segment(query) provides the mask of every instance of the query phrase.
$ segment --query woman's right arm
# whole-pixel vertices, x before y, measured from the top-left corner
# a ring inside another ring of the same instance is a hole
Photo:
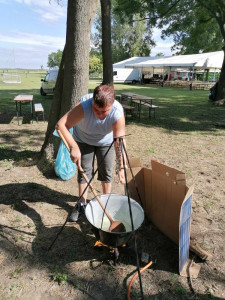
[[[75,163],[80,167],[80,165],[81,155],[80,150],[76,142],[70,133],[69,130],[71,128],[76,124],[83,118],[84,114],[83,109],[80,103],[78,103],[73,109],[68,112],[57,122],[56,126],[56,130],[60,130],[65,139],[69,145],[70,151],[71,160]]]

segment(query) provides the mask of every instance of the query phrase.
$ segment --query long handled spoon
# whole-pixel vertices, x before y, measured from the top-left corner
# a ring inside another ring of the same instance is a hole
[[[109,232],[126,232],[126,229],[123,223],[119,221],[114,221],[104,206],[101,200],[97,194],[96,191],[90,183],[89,185],[90,187],[92,192],[97,200],[99,204],[108,218],[110,222]],[[66,147],[69,152],[70,152],[70,150],[69,146],[62,133],[60,130],[57,130],[57,131],[59,135]],[[79,170],[87,183],[89,183],[88,177],[86,175],[84,171],[80,165]]]

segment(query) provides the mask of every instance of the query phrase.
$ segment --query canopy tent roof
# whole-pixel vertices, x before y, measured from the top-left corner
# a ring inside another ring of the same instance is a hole
[[[157,57],[144,56],[142,57],[135,57],[129,58],[127,59],[113,64],[113,68],[123,68],[127,66],[129,64],[146,63],[144,62],[154,60],[159,58]]]
[[[214,68],[221,69],[222,67],[223,60],[224,56],[224,52],[222,51],[218,51],[216,52],[212,52],[199,54],[185,55],[180,55],[157,59],[152,60],[148,60],[144,62],[134,63],[127,63],[126,62],[125,67],[129,68],[133,67],[134,68],[141,68],[164,67],[168,67],[195,68],[210,69]]]

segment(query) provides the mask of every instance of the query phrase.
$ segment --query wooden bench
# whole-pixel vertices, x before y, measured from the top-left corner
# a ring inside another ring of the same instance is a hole
[[[155,117],[155,110],[159,107],[157,106],[149,103],[143,102],[141,102],[141,106],[142,105],[149,108],[149,119],[151,119],[151,113],[154,112],[154,119]],[[140,100],[134,100],[136,99],[132,100],[132,103],[136,104],[134,105],[138,107],[138,111],[140,111]]]
[[[44,113],[44,109],[41,103],[38,103],[34,104],[34,109],[36,117],[37,123],[38,121],[38,114],[41,113],[42,113],[43,119],[45,121]]]
[[[154,119],[155,117],[155,112],[158,107],[158,106],[152,104],[146,103],[142,103],[142,105],[148,107],[149,109],[149,119],[151,119],[151,114],[153,111],[154,115]]]
[[[133,100],[132,98],[132,103],[136,104],[135,105],[136,107],[137,105],[139,110],[140,100]]]
[[[115,97],[117,101],[119,101],[121,104],[121,95],[116,95],[116,97]]]
[[[135,108],[135,107],[123,104],[122,103],[123,110],[124,108],[125,116],[126,118],[128,114],[128,113],[132,115],[133,111]]]

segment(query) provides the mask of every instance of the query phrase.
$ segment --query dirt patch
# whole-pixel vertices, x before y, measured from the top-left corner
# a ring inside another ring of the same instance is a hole
[[[132,251],[134,244],[130,241],[131,252],[128,254],[120,248],[119,264],[114,264],[115,256],[106,248],[94,249],[96,239],[85,217],[77,223],[68,223],[50,252],[48,248],[65,221],[68,214],[77,201],[78,192],[76,178],[64,182],[57,178],[52,170],[43,174],[42,168],[32,164],[33,158],[41,148],[47,124],[42,122],[18,126],[15,119],[9,124],[1,124],[1,135],[0,192],[1,196],[0,209],[1,232],[0,237],[0,263],[1,267],[0,282],[0,299],[126,299],[126,288],[137,268],[135,256]],[[127,140],[128,156],[133,157],[140,156],[145,166],[150,166],[150,159],[156,159],[162,163],[186,173],[188,186],[195,182],[192,216],[192,235],[202,247],[213,255],[212,261],[203,262],[191,253],[190,255],[196,262],[201,264],[201,270],[197,279],[189,280],[178,275],[178,247],[156,229],[147,219],[137,233],[138,250],[148,253],[153,263],[152,267],[142,273],[142,286],[145,299],[225,299],[225,253],[224,249],[225,243],[224,235],[225,223],[224,211],[225,185],[225,168],[224,164],[225,150],[224,130],[217,129],[213,132],[177,132],[143,126],[130,123],[127,127]],[[140,284],[137,277],[132,286],[130,299],[141,299]],[[114,182],[112,192],[124,194],[124,187]],[[93,185],[97,190],[101,190],[98,182],[94,181]]]

